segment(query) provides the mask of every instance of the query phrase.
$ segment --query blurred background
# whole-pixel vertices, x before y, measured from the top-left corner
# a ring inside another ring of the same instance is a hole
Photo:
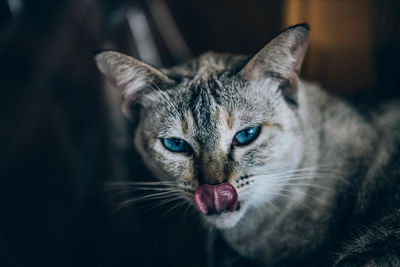
[[[307,21],[311,27],[311,41],[302,72],[302,78],[321,83],[327,90],[357,104],[377,105],[383,100],[399,98],[400,56],[400,1],[344,0],[293,1],[231,0],[213,0],[191,1],[184,0],[114,1],[64,1],[0,0],[0,266],[203,266],[207,263],[205,244],[206,231],[202,228],[195,213],[183,214],[183,209],[165,214],[169,207],[163,206],[151,210],[127,208],[117,212],[110,208],[109,193],[104,186],[106,182],[118,180],[133,180],[138,177],[150,177],[133,149],[129,125],[120,115],[117,92],[106,87],[93,61],[92,52],[104,48],[111,48],[134,56],[157,67],[168,67],[210,50],[243,54],[253,54],[285,27]]]

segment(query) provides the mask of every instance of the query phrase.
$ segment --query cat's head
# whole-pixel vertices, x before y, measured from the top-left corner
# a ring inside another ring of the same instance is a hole
[[[308,41],[309,29],[306,23],[289,28],[281,33],[250,59],[240,56],[206,53],[198,58],[172,68],[159,70],[128,56],[112,51],[103,51],[94,56],[100,69],[113,85],[121,90],[123,97],[123,111],[135,124],[135,145],[147,166],[159,180],[176,181],[177,190],[187,199],[195,205],[207,221],[219,228],[227,228],[235,226],[249,208],[264,206],[279,197],[284,184],[276,174],[295,169],[300,163],[302,156],[301,122],[298,117],[298,76]]]

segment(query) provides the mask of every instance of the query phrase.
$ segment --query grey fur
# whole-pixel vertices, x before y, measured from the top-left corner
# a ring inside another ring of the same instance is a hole
[[[289,28],[279,35],[251,59],[241,56],[207,53],[198,58],[169,69],[158,70],[116,52],[104,52],[96,55],[96,60],[102,72],[122,90],[125,113],[136,122],[135,145],[147,166],[160,180],[176,181],[177,187],[189,202],[193,203],[193,194],[199,184],[228,181],[237,188],[241,207],[239,211],[215,215],[204,216],[205,221],[218,232],[239,258],[267,266],[286,265],[348,265],[360,263],[373,266],[375,262],[391,264],[400,262],[393,250],[375,260],[369,244],[375,244],[373,229],[380,229],[379,239],[384,243],[399,237],[398,229],[392,221],[399,222],[395,210],[399,203],[397,151],[400,138],[400,109],[398,104],[386,105],[368,119],[344,101],[327,94],[319,86],[299,80],[298,76],[308,41],[309,27],[303,24]],[[253,143],[243,147],[232,147],[231,142],[238,131],[256,125],[262,125],[261,134]],[[175,137],[186,140],[193,147],[193,154],[189,155],[170,152],[162,146],[160,138]],[[232,262],[219,256],[227,253],[215,253],[214,266]],[[381,194],[385,196],[385,204],[378,201]],[[374,202],[386,205],[375,207]]]

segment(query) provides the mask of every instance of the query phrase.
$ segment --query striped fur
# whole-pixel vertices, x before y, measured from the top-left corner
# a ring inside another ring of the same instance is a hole
[[[399,220],[395,210],[399,203],[399,173],[397,156],[399,145],[400,108],[398,104],[386,105],[371,115],[365,116],[345,102],[326,93],[318,86],[300,80],[298,76],[308,42],[309,28],[304,23],[290,28],[280,34],[257,54],[250,58],[225,54],[207,53],[195,59],[172,68],[159,70],[119,53],[106,51],[95,56],[101,70],[122,92],[125,112],[135,123],[135,146],[149,169],[160,180],[173,181],[193,205],[193,193],[200,184],[229,182],[237,189],[240,205],[239,211],[203,216],[207,224],[217,229],[218,234],[236,254],[235,259],[244,265],[257,264],[269,266],[330,265],[336,264],[346,266],[362,262],[374,266],[383,262],[400,263],[397,254],[387,250],[374,260],[373,256],[380,246],[374,246],[377,236],[370,232],[379,227],[379,239],[385,244],[398,237],[398,228],[392,229]],[[260,136],[251,144],[241,147],[232,147],[232,140],[237,132],[256,125],[262,125]],[[162,145],[161,139],[170,137],[184,139],[192,146],[193,154],[172,153]],[[234,265],[234,260],[218,257],[226,254],[221,252],[214,255],[215,266]],[[379,195],[388,202],[379,201]]]

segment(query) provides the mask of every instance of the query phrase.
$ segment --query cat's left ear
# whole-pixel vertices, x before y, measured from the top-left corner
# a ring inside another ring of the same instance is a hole
[[[104,50],[93,54],[97,65],[100,70],[106,77],[110,83],[121,91],[123,97],[122,110],[127,117],[133,119],[134,115],[133,106],[136,105],[135,100],[147,89],[164,87],[162,86],[165,85],[174,83],[174,81],[157,69],[130,56],[111,50]]]
[[[288,28],[282,32],[255,55],[253,56],[240,72],[240,74],[244,79],[252,81],[268,77],[280,80],[282,93],[287,100],[296,103],[297,87],[301,67],[308,45],[310,27],[306,24],[299,24]]]

